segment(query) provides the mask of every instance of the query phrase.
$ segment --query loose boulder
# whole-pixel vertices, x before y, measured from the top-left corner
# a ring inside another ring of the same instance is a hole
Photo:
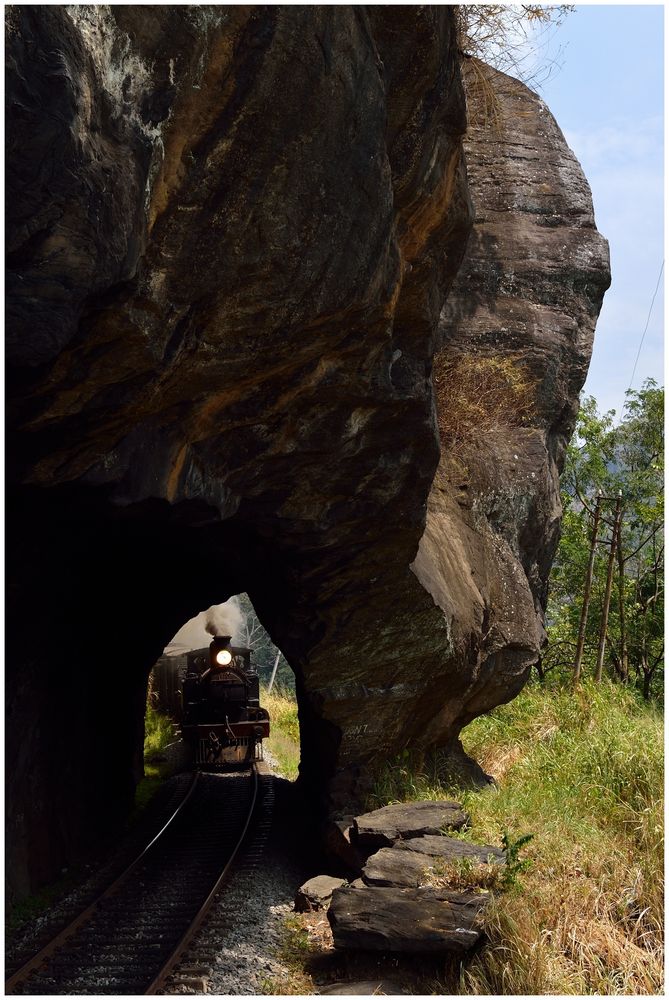
[[[365,981],[339,982],[319,990],[320,995],[379,996],[386,996],[405,995],[406,991],[396,983],[389,981],[375,979],[377,980]]]
[[[376,950],[404,953],[438,953],[446,951],[460,952],[470,949],[481,937],[481,914],[489,899],[488,893],[455,893],[451,891],[426,888],[402,888],[370,887],[365,890],[344,887],[335,891],[328,913],[336,949]]]
[[[405,887],[418,887],[429,884],[431,874],[438,876],[446,864],[465,859],[481,864],[487,864],[492,861],[498,864],[504,863],[504,853],[498,849],[481,847],[446,837],[430,837],[433,842],[443,840],[444,844],[440,853],[435,842],[430,853],[421,851],[425,837],[410,842],[413,849],[408,849],[401,843],[391,848],[383,848],[369,859],[363,870],[363,877],[367,885]]]
[[[397,842],[392,850],[399,851],[409,851],[444,859],[449,862],[465,858],[469,858],[478,863],[505,863],[506,855],[504,850],[490,845],[480,845],[444,835],[439,836],[428,835],[419,838]]]
[[[295,909],[298,913],[324,909],[328,907],[334,890],[339,888],[346,884],[346,880],[325,875],[320,875],[308,880],[297,891],[295,901]]]
[[[355,842],[363,848],[389,847],[401,838],[406,839],[439,834],[445,829],[461,829],[466,823],[468,818],[457,802],[445,801],[427,801],[389,805],[356,818],[354,822]]]

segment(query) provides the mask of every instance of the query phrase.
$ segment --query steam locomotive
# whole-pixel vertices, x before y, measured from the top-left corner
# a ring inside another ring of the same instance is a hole
[[[196,766],[209,767],[262,758],[262,740],[270,735],[269,714],[259,703],[259,677],[251,663],[251,652],[248,648],[231,646],[231,636],[216,636],[208,647],[189,652],[186,657],[186,671],[182,686],[182,736],[193,750]]]

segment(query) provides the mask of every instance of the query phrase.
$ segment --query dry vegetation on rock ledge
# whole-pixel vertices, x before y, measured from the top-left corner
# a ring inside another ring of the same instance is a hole
[[[525,425],[534,413],[536,385],[518,356],[510,354],[499,356],[480,354],[460,354],[452,355],[444,352],[434,359],[434,384],[442,441],[451,447],[474,433],[483,434],[492,429]]]

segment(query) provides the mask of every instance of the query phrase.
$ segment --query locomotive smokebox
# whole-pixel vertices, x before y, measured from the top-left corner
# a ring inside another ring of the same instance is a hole
[[[215,636],[210,645],[210,661],[211,665],[214,669],[224,667],[230,664],[233,658],[230,646],[231,636]]]

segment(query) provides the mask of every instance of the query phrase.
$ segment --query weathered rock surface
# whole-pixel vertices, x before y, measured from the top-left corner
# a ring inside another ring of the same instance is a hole
[[[98,826],[109,825],[129,802],[140,771],[146,673],[176,630],[197,611],[243,590],[296,672],[303,751],[301,779],[330,806],[360,796],[374,766],[403,745],[451,744],[468,719],[517,692],[541,643],[541,605],[557,530],[556,476],[607,275],[604,245],[594,229],[586,184],[543,105],[526,90],[508,100],[512,131],[469,141],[470,171],[480,212],[501,178],[514,197],[494,211],[503,240],[479,228],[452,313],[440,312],[465,250],[472,218],[461,142],[466,120],[451,7],[21,6],[7,12],[7,344],[8,620],[7,675],[8,871],[17,894],[55,874]],[[452,448],[442,428],[443,463],[434,481],[440,451],[431,374],[435,349],[468,351],[500,334],[503,313],[513,350],[540,374],[535,423],[467,445],[463,476],[454,477]],[[517,156],[519,135],[532,156]],[[537,170],[517,169],[533,157]]]
[[[469,842],[444,835],[436,836],[427,835],[417,839],[402,840],[396,843],[393,849],[397,851],[419,852],[425,855],[450,860],[468,857],[478,861],[487,862],[491,860],[495,862],[505,862],[506,856],[504,850],[493,846],[473,844]]]
[[[503,864],[505,860],[504,852],[492,847],[484,847],[445,837],[429,837],[407,842],[413,846],[407,850],[402,842],[392,848],[383,848],[369,858],[363,869],[363,878],[368,885],[404,887],[418,887],[430,884],[430,876],[443,874],[445,864],[467,859],[478,864],[487,864],[492,863]],[[428,838],[432,842],[429,851],[423,849]],[[444,844],[436,845],[437,840],[443,840]]]
[[[375,887],[364,890],[345,888],[335,891],[328,913],[335,946],[339,948],[423,953],[449,951],[463,951],[471,948],[481,936],[480,923],[481,914],[489,898],[487,894],[462,894],[426,888],[418,889],[400,889]]]
[[[320,875],[310,879],[301,886],[297,891],[295,899],[295,911],[300,912],[306,912],[315,910],[326,909],[330,902],[333,892],[345,884],[346,880],[326,875]]]
[[[245,590],[296,672],[303,745],[302,779],[343,802],[362,765],[432,716],[424,697],[448,637],[438,619],[426,661],[418,639],[432,632],[433,603],[408,569],[424,526],[426,496],[438,458],[430,370],[440,307],[461,260],[471,219],[461,144],[466,119],[450,8],[57,6],[8,8],[7,56],[8,216],[8,430],[10,645],[8,652],[10,871],[25,890],[26,855],[42,857],[34,881],[61,866],[82,829],[128,802],[141,765],[142,706],[147,672],[173,633],[198,610]],[[38,607],[41,630],[59,641],[26,647]]]
[[[378,980],[356,981],[335,983],[318,991],[320,995],[381,996],[405,995],[406,991],[396,983],[390,980]]]
[[[352,840],[355,834],[353,825],[354,817],[350,815],[339,819],[332,819],[327,822],[323,839],[323,846],[328,856],[336,863],[340,863],[349,872],[360,873],[367,856]]]
[[[610,279],[607,243],[596,230],[589,188],[581,169],[544,102],[525,86],[473,59],[465,62],[470,125],[465,143],[469,185],[477,213],[465,260],[440,317],[440,343],[434,369],[438,416],[442,445],[440,463],[429,495],[427,524],[413,569],[441,611],[455,652],[448,692],[425,731],[425,742],[456,733],[472,718],[513,697],[523,685],[544,641],[543,619],[548,576],[558,539],[561,511],[558,479],[578,408],[578,394],[586,377],[596,320]]]
[[[384,848],[370,857],[363,869],[363,879],[367,885],[372,886],[407,887],[416,888],[430,884],[430,874],[435,872],[435,858],[418,852],[401,852],[391,848]]]
[[[430,834],[437,834],[446,829],[460,829],[467,823],[467,816],[457,802],[445,800],[441,801],[422,801],[392,804],[356,817],[354,821],[355,843],[366,850],[384,846],[391,845],[400,838],[415,838]]]

